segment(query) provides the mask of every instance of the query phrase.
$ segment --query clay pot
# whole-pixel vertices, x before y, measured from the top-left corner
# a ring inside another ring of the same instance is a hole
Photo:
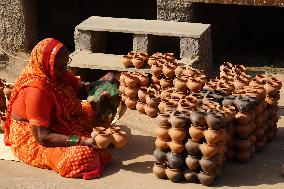
[[[190,114],[190,119],[192,123],[192,124],[200,126],[202,126],[206,124],[206,120],[205,119],[206,113],[203,109],[197,108],[197,110],[192,111],[191,116]]]
[[[119,86],[119,92],[120,90],[121,94],[125,94],[125,90],[126,86],[122,85]]]
[[[152,64],[151,69],[152,74],[156,76],[157,77],[159,77],[162,73],[162,66],[160,64],[156,63],[154,64]]]
[[[155,96],[157,95],[152,94],[148,94],[147,96],[146,94],[146,101],[147,105],[153,107],[157,107],[159,103],[160,100],[159,97]]]
[[[191,91],[195,93],[199,92],[202,87],[202,83],[200,82],[201,81],[194,78],[189,78],[187,82],[187,86]]]
[[[172,79],[167,78],[163,78],[160,80],[160,84],[163,89],[164,89],[168,88],[173,87],[173,83]]]
[[[188,153],[188,154],[193,155],[193,156],[198,155],[200,154],[199,143],[192,140],[193,139],[187,139],[189,140],[185,143],[185,147]]]
[[[250,135],[252,131],[251,124],[249,123],[250,124],[242,125],[237,125],[235,128],[235,132],[239,137],[243,138],[247,138],[249,135],[250,137]]]
[[[178,77],[182,74],[183,70],[187,69],[185,68],[187,67],[177,66],[177,68],[175,70],[175,76]]]
[[[153,75],[152,74],[151,81],[153,84],[156,84],[160,85],[160,78],[156,77],[157,76]]]
[[[239,124],[244,125],[249,123],[251,119],[251,117],[249,113],[247,112],[238,112],[235,116],[236,119]]]
[[[126,55],[122,57],[122,64],[123,64],[125,68],[131,67],[132,65],[132,60],[131,62],[132,57],[127,55]]]
[[[167,168],[166,164],[162,163],[159,163],[155,162],[153,168],[153,172],[157,178],[161,179],[165,179],[167,176],[165,172],[166,168]]]
[[[137,100],[138,99],[132,99],[128,97],[125,99],[125,103],[128,108],[132,110],[134,110],[136,108]]]
[[[240,152],[245,151],[249,151],[251,147],[252,144],[250,140],[248,139],[237,139],[239,140],[235,140],[235,148]]]
[[[204,136],[206,140],[207,143],[210,144],[215,144],[223,139],[222,132],[218,130],[214,130],[209,128],[210,129],[205,130],[204,132]]]
[[[125,131],[120,131],[112,133],[114,140],[114,142],[113,142],[116,148],[122,148],[124,145],[125,147],[125,145],[127,141],[127,136]]]
[[[167,61],[170,62],[175,60],[174,54],[172,53],[166,53],[164,54]]]
[[[99,148],[103,148],[104,149],[108,147],[108,146],[111,142],[110,138],[110,134],[106,132],[102,131],[99,131],[97,136],[95,138],[96,143]]]
[[[208,173],[200,172],[199,174],[198,172],[198,176],[197,174],[199,180],[202,185],[208,186],[212,184],[215,178],[215,175],[212,173]]]
[[[223,116],[215,111],[210,111],[205,118],[207,124],[209,128],[214,129],[219,129],[223,124]]]
[[[180,156],[182,155],[175,154],[171,152],[167,153],[167,159],[170,167],[173,168],[180,168],[184,163],[184,157]]]
[[[186,123],[186,119],[184,115],[181,112],[177,111],[173,111],[170,116],[170,120],[169,120],[172,126],[172,127],[181,128],[185,127]]]
[[[151,67],[153,64],[157,63],[157,61],[155,57],[149,57],[148,61],[148,65]]]
[[[168,126],[159,126],[161,125],[157,126],[156,131],[156,136],[159,138],[168,140],[169,138],[170,140],[170,135],[168,133],[169,129]]]
[[[138,90],[139,89],[135,88],[126,87],[125,90],[125,95],[130,98],[134,98],[137,97],[138,91]]]
[[[241,163],[245,163],[249,161],[251,157],[251,155],[250,150],[246,150],[248,151],[243,151],[235,154],[235,157],[237,161]]]
[[[185,162],[187,166],[191,171],[195,171],[200,167],[199,160],[198,156],[194,156],[188,155],[186,159],[185,158]]]
[[[182,74],[188,76],[194,76],[197,72],[194,68],[190,67],[185,67],[187,68],[183,70]]]
[[[145,112],[148,116],[152,118],[156,117],[158,112],[158,108],[156,107],[152,107],[148,105],[146,105],[145,108]]]
[[[179,142],[173,141],[169,142],[168,141],[168,145],[173,153],[176,154],[181,154],[184,150],[185,149],[184,144]]]
[[[173,78],[175,74],[175,68],[169,64],[164,64],[163,66],[163,70],[162,68],[163,72],[164,76],[165,74],[165,77],[169,78]]]
[[[174,87],[178,90],[182,92],[186,92],[187,90],[187,80],[185,80],[187,79],[177,78],[174,83]]]
[[[168,113],[160,113],[157,117],[158,125],[166,126],[170,126],[169,117],[170,119],[170,114]]]
[[[175,182],[179,182],[182,177],[182,173],[180,169],[175,169],[167,168],[165,172],[166,172],[166,174],[170,181]]]
[[[127,76],[126,74],[125,78],[125,82],[126,86],[127,86],[131,88],[135,88],[136,87],[138,83],[138,79],[135,77],[131,75],[129,75]]]
[[[147,90],[147,88],[141,87],[137,94],[138,94],[138,97],[141,102],[146,103],[146,95],[150,94],[149,93]]]
[[[170,141],[168,141],[163,139],[158,138],[155,140],[155,144],[157,148],[165,150],[169,148],[168,144],[166,143]]]
[[[153,154],[156,160],[156,162],[161,163],[165,163],[163,162],[167,161],[167,151],[162,149],[156,148],[157,149],[153,152],[155,153]]]
[[[135,67],[135,68],[139,69],[143,67],[144,63],[144,59],[142,57],[137,56],[133,57],[132,62],[132,63]]]
[[[204,133],[204,128],[202,127],[190,125],[192,126],[189,128],[189,134],[192,140],[198,142],[204,137],[203,131]]]
[[[207,159],[203,157],[201,158],[203,159],[199,160],[199,163],[204,173],[210,173],[214,172],[215,169],[217,164],[215,159],[214,158],[208,159]]]
[[[147,85],[149,81],[148,75],[144,73],[139,73],[138,78],[139,82],[141,86],[147,86]]]
[[[215,154],[216,156],[217,150],[217,146],[215,145],[203,143],[204,144],[200,144],[199,147],[202,154],[205,158],[209,159],[213,157]]]
[[[145,104],[141,102],[137,102],[136,107],[136,108],[140,113],[145,114]]]
[[[181,142],[184,141],[185,138],[187,133],[186,132],[184,128],[179,128],[173,127],[169,129],[168,132],[168,133],[170,137],[173,141]]]
[[[187,169],[186,169],[183,174],[186,181],[190,183],[197,183],[198,181],[197,173],[194,172]]]
[[[279,88],[278,87],[277,83],[276,83],[272,81],[266,81],[266,84],[264,86],[265,92],[266,90],[266,95],[270,96],[274,96],[277,92]]]

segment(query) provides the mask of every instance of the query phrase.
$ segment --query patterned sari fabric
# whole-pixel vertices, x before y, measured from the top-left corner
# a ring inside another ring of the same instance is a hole
[[[41,90],[51,99],[55,106],[57,122],[56,124],[49,124],[49,127],[52,132],[67,135],[79,135],[82,137],[90,137],[94,123],[93,119],[95,114],[89,103],[83,103],[77,98],[76,93],[72,87],[63,82],[57,81],[54,68],[54,61],[57,53],[63,46],[59,41],[49,38],[42,41],[36,45],[31,54],[30,62],[23,71],[16,81],[9,101],[9,105],[7,109],[7,118],[5,128],[5,144],[11,147],[15,155],[22,161],[32,166],[54,170],[64,177],[82,177],[88,179],[99,177],[104,166],[112,160],[111,155],[104,150],[92,148],[86,146],[58,147],[45,147],[37,143],[32,132],[32,125],[37,125],[46,126],[46,121],[37,118],[29,119],[29,122],[21,121],[16,121],[11,118],[12,107],[21,89],[28,87],[33,87]]]

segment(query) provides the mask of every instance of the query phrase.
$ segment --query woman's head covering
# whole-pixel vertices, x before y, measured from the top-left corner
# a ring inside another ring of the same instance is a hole
[[[59,51],[64,45],[60,42],[59,41],[52,38],[46,38],[38,43],[33,49],[31,54],[31,58],[29,63],[26,67],[21,75],[36,75],[40,77],[46,77],[50,79],[56,80],[55,67],[55,60],[56,56]]]
[[[58,119],[60,120],[61,116],[66,113],[64,109],[64,105],[68,104],[75,105],[72,107],[79,107],[79,102],[74,103],[73,101],[63,102],[61,100],[57,100],[61,95],[64,100],[64,95],[68,92],[62,87],[60,87],[57,81],[55,70],[55,60],[56,56],[60,49],[64,47],[62,43],[52,38],[48,38],[39,42],[32,50],[31,57],[29,62],[20,75],[17,79],[14,86],[12,90],[12,94],[9,100],[9,104],[7,110],[7,117],[5,127],[5,138],[4,140],[6,145],[10,145],[9,135],[10,133],[10,126],[12,106],[18,95],[20,90],[25,87],[34,87],[38,88],[42,90],[55,101]]]

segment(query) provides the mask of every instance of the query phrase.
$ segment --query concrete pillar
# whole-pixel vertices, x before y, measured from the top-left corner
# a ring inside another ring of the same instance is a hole
[[[148,54],[152,53],[152,48],[151,48],[153,44],[152,45],[153,41],[153,37],[152,35],[140,34],[133,34],[133,50],[139,52],[148,53]]]
[[[94,35],[93,31],[87,31],[79,30],[75,28],[74,38],[75,42],[75,50],[77,51],[82,50],[86,50],[93,51],[93,45]]]
[[[2,0],[0,3],[0,43],[2,47],[8,50],[16,51],[23,50],[28,50],[32,48],[36,44],[38,36],[37,29],[37,15],[36,11],[37,7],[37,0]]]

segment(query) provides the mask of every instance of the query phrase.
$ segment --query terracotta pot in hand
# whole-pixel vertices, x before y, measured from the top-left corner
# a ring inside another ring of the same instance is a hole
[[[104,149],[108,147],[108,146],[111,142],[110,138],[110,134],[103,131],[99,131],[101,132],[98,132],[98,134],[95,138],[96,143],[99,148],[103,148]]]

